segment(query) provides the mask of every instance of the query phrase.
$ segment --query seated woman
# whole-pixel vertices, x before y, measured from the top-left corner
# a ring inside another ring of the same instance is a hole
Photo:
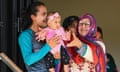
[[[86,14],[82,16],[81,15],[79,22],[76,27],[76,31],[73,32],[70,28],[69,31],[70,32],[66,31],[68,32],[66,33],[72,33],[67,35],[68,37],[66,38],[70,38],[70,40],[66,42],[67,46],[68,52],[71,58],[70,67],[71,72],[106,72],[105,65],[106,65],[105,60],[104,52],[100,45],[96,43],[96,39],[95,36],[97,28],[96,22],[94,17],[90,14]],[[63,26],[64,28],[64,23]]]

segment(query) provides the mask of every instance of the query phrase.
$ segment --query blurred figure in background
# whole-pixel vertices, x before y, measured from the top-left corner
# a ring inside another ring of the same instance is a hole
[[[106,54],[106,50],[103,38],[103,34],[102,30],[98,25],[96,35],[96,42],[102,47],[105,54]]]
[[[117,67],[115,63],[114,59],[110,53],[106,53],[107,59],[106,58],[107,64],[107,68],[106,66],[107,72],[118,72]],[[96,36],[97,40],[102,41],[103,41],[103,32],[101,28],[101,27],[98,26],[97,28],[97,32]],[[105,50],[104,49],[104,51],[105,51]]]
[[[107,67],[107,72],[118,72],[117,67],[115,63],[114,59],[110,53],[107,53],[107,65],[106,69]]]

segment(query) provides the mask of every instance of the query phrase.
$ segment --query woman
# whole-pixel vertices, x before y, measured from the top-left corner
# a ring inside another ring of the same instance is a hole
[[[97,29],[96,26],[96,22],[94,17],[90,14],[86,14],[82,16],[81,15],[79,23],[77,24],[76,35],[74,34],[76,33],[72,32],[72,36],[70,41],[68,42],[67,43],[68,51],[71,57],[71,61],[70,68],[72,72],[91,72],[89,71],[94,72],[103,72],[107,71],[105,69],[105,58],[103,50],[96,42],[95,36],[96,30]],[[75,36],[77,35],[77,37]]]
[[[46,43],[44,42],[38,42],[36,39],[35,33],[39,31],[39,29],[42,30],[42,29],[46,24],[47,9],[45,5],[43,4],[45,3],[39,2],[35,2],[31,4],[28,8],[23,18],[23,22],[24,26],[23,24],[24,29],[20,35],[18,39],[20,48],[21,50],[25,65],[26,65],[28,72],[48,72],[48,70],[47,70],[44,58],[48,52],[58,44],[59,44],[59,39],[61,38],[57,36],[53,36],[51,39],[47,40],[46,39]]]

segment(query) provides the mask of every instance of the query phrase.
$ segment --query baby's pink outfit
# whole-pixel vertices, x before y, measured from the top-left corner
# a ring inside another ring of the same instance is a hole
[[[44,29],[47,30],[46,38],[49,39],[55,35],[57,35],[61,37],[60,41],[60,45],[59,43],[55,48],[52,48],[51,53],[54,54],[57,52],[59,53],[60,51],[61,46],[64,46],[65,47],[63,40],[66,40],[64,29],[61,27],[58,29],[54,30],[48,27],[49,28]]]

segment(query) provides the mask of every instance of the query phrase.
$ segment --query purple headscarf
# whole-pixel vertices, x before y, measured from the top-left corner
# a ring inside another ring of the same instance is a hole
[[[88,40],[93,42],[94,40],[95,42],[95,34],[97,30],[97,26],[96,21],[93,15],[86,13],[88,14],[84,14],[84,15],[80,17],[80,21],[79,22],[83,19],[84,19],[88,18],[90,21],[90,29],[88,33],[85,37],[82,38],[84,38]],[[80,37],[78,38],[83,37],[79,34],[78,29],[79,23],[77,26],[77,36]]]
[[[80,21],[79,22],[83,19],[84,19],[88,18],[90,21],[90,29],[87,35],[83,37],[79,34],[78,29],[78,27],[79,23],[77,26],[77,36],[84,42],[90,46],[91,46],[92,54],[93,52],[93,57],[95,65],[95,68],[96,72],[106,72],[105,69],[106,65],[105,67],[105,55],[101,47],[102,46],[100,46],[94,42],[96,41],[95,34],[97,30],[97,26],[96,21],[93,15],[89,14],[86,14],[80,17]]]

